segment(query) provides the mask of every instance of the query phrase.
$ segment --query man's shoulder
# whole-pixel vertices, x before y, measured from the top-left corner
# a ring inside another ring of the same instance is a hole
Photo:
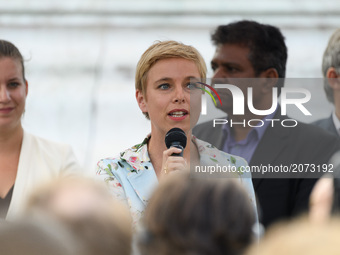
[[[330,117],[318,120],[312,123],[312,124],[330,132],[335,135],[338,135],[335,125],[333,121],[332,114]]]
[[[198,129],[210,127],[213,128],[213,120],[208,120],[210,121],[206,121],[196,125],[193,129]]]
[[[305,123],[299,122],[297,131],[303,135],[312,137],[315,139],[319,138],[320,139],[328,139],[333,140],[337,138],[335,135],[327,131],[323,128],[320,125],[326,121],[326,119],[323,119],[318,121],[318,124],[314,123]]]
[[[214,124],[213,120],[208,120],[210,121],[203,122],[199,124],[196,125],[193,129],[193,135],[194,133],[197,137],[199,135],[197,134],[207,133],[211,133],[212,130],[216,131],[220,131],[221,130],[223,125],[216,125],[214,128]]]
[[[326,118],[320,119],[313,122],[311,124],[325,129],[329,130],[329,128],[333,125],[332,115]]]
[[[322,127],[326,125],[325,124],[329,123],[329,118],[322,118],[324,119],[320,119],[313,122],[311,124]]]
[[[280,148],[284,151],[291,156],[296,157],[301,154],[305,155],[310,153],[311,155],[317,152],[323,154],[330,153],[340,149],[340,139],[333,134],[315,125],[305,123],[296,121],[297,125],[293,127],[287,127],[280,125],[275,125],[274,127],[268,126],[261,140],[257,149],[261,149],[261,151],[271,152],[273,143],[274,143]],[[286,119],[292,119],[292,118],[281,116],[281,120]],[[297,155],[292,154],[293,152]]]
[[[321,127],[320,124],[323,123],[327,122],[328,120],[327,118],[319,120],[315,122],[310,123],[306,123],[298,121],[292,118],[281,116],[281,120],[286,119],[293,120],[298,124],[294,127],[281,127],[289,131],[291,135],[295,135],[301,137],[301,138],[306,137],[312,138],[313,135],[313,139],[321,138],[325,138],[334,139],[334,135],[328,132]]]
[[[212,144],[219,149],[221,149],[224,142],[224,133],[222,129],[223,125],[219,125],[213,126],[213,119],[209,121],[205,122],[194,127],[192,131],[193,135],[200,139],[201,139]]]

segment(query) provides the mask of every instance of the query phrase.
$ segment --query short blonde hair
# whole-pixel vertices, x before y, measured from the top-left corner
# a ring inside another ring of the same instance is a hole
[[[178,42],[169,40],[171,41],[157,41],[146,50],[141,57],[138,63],[136,68],[135,83],[135,89],[141,91],[144,96],[146,91],[147,76],[149,71],[156,62],[160,60],[172,58],[181,58],[189,60],[195,62],[202,80],[206,78],[207,67],[204,60],[200,53],[192,46],[188,45]],[[148,119],[148,114],[144,113],[146,116]]]

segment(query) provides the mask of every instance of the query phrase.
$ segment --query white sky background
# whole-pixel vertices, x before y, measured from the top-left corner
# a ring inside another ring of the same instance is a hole
[[[68,143],[72,145],[80,162],[88,172],[94,171],[96,162],[101,158],[113,156],[130,146],[140,142],[149,131],[150,125],[140,112],[134,97],[134,74],[136,63],[143,52],[156,40],[174,39],[194,46],[203,54],[209,68],[214,49],[210,42],[209,34],[218,25],[241,19],[250,19],[278,26],[285,36],[289,52],[287,71],[287,77],[302,78],[314,78],[321,77],[321,59],[329,37],[336,28],[340,26],[340,0],[314,1],[253,1],[249,0],[233,1],[136,1],[64,0],[60,1],[0,0],[0,24],[1,38],[13,42],[21,51],[26,59],[26,75],[29,82],[29,92],[23,126],[30,132],[52,140]],[[329,115],[331,107],[323,97],[321,106],[323,110],[317,118]]]

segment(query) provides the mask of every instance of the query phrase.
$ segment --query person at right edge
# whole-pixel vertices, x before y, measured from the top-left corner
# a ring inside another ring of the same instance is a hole
[[[333,34],[329,40],[329,42],[323,56],[322,66],[322,70],[324,78],[324,88],[328,101],[334,105],[334,110],[330,116],[324,119],[319,120],[313,123],[314,124],[336,135],[340,136],[340,29],[337,29]]]
[[[198,138],[206,141],[214,145],[219,149],[243,157],[248,161],[250,166],[289,166],[293,164],[313,164],[317,165],[327,164],[332,155],[340,148],[340,143],[338,138],[313,125],[298,122],[297,126],[287,128],[279,124],[271,125],[269,121],[264,121],[264,126],[255,128],[245,125],[217,125],[213,127],[212,120],[198,125],[193,130],[193,134]],[[285,77],[285,73],[287,57],[287,48],[284,41],[284,37],[278,28],[252,21],[241,21],[219,26],[212,35],[212,42],[217,47],[211,63],[214,79],[219,78],[231,79],[236,78],[271,78],[283,81]],[[267,174],[252,172],[252,179],[260,210],[260,219],[265,228],[274,222],[292,217],[308,210],[308,202],[311,191],[317,179],[313,178],[282,178],[278,175],[274,178],[268,178]],[[282,115],[280,105],[277,105],[276,110],[267,116],[258,116],[252,113],[246,105],[244,115],[233,115],[232,100],[227,100],[223,105],[216,105],[228,115],[227,120],[237,122],[245,120],[245,124],[251,119],[277,119],[281,121],[290,117]],[[268,83],[248,84],[253,87],[253,100],[254,108],[260,110],[270,109],[272,102],[272,87],[278,87],[278,92],[284,83],[277,82],[268,87]],[[231,95],[228,89],[221,89],[217,91],[222,98],[227,98]],[[239,87],[247,98],[247,88]]]

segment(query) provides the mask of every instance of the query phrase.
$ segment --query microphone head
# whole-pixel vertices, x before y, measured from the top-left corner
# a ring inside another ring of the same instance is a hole
[[[165,141],[167,148],[169,148],[174,144],[180,144],[183,148],[183,150],[186,146],[187,142],[187,138],[185,133],[182,129],[178,128],[171,128],[167,133],[165,137]]]

